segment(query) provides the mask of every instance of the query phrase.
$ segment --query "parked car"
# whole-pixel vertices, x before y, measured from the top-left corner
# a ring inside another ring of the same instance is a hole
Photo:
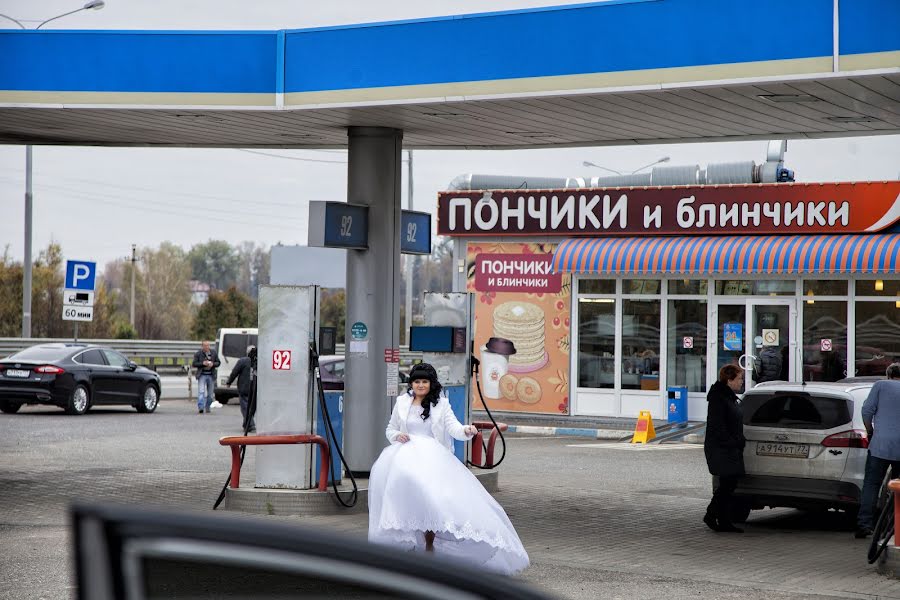
[[[769,507],[790,507],[804,509],[843,509],[853,513],[858,510],[863,482],[868,441],[861,415],[862,406],[874,382],[837,382],[791,383],[779,381],[760,384],[744,393],[741,403],[747,443],[744,452],[746,476],[740,480],[736,494],[740,508],[734,518],[745,519],[751,510]]]
[[[45,404],[59,406],[71,414],[81,415],[98,405],[131,405],[144,414],[152,412],[157,408],[161,389],[160,378],[154,371],[140,366],[113,349],[96,345],[73,343],[49,343],[29,347],[0,361],[0,410],[4,413],[16,413],[23,404]]]

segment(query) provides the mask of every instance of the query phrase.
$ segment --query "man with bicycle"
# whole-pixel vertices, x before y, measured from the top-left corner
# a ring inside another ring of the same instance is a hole
[[[889,365],[886,372],[887,380],[875,382],[862,408],[862,415],[869,441],[864,481],[855,537],[864,538],[872,534],[874,523],[874,513],[880,484],[890,466],[893,478],[900,478],[900,362]]]

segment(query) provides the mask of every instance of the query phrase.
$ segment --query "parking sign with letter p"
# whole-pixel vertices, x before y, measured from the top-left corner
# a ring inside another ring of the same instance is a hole
[[[71,290],[77,290],[94,291],[95,285],[96,263],[84,261],[69,260],[66,264],[66,269],[65,288]]]

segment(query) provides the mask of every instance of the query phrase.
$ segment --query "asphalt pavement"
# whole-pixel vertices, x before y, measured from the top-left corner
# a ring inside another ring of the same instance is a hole
[[[687,443],[638,448],[577,438],[509,436],[509,455],[499,470],[501,491],[495,495],[517,528],[533,564],[521,577],[561,598],[735,598],[747,599],[900,598],[900,582],[877,574],[865,561],[866,541],[852,539],[853,523],[838,513],[810,514],[788,510],[754,513],[744,535],[711,533],[700,521],[710,490],[701,448]],[[26,407],[18,415],[0,415],[0,548],[0,599],[74,598],[66,510],[73,499],[101,500],[209,511],[229,471],[229,452],[217,444],[218,437],[240,432],[240,412],[233,403],[199,416],[192,400],[164,400],[156,413],[144,416],[131,409],[99,409],[77,418],[50,407]],[[256,517],[316,525],[365,539],[366,514],[313,517]],[[254,453],[248,452],[243,481],[252,482]]]

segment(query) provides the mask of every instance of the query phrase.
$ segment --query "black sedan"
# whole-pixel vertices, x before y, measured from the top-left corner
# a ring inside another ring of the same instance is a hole
[[[114,350],[101,346],[73,343],[48,343],[27,348],[0,361],[0,412],[15,413],[25,404],[46,404],[59,406],[71,414],[82,415],[92,407],[103,405],[131,405],[144,414],[153,412],[158,405],[161,387],[159,376],[153,371],[139,366]]]

